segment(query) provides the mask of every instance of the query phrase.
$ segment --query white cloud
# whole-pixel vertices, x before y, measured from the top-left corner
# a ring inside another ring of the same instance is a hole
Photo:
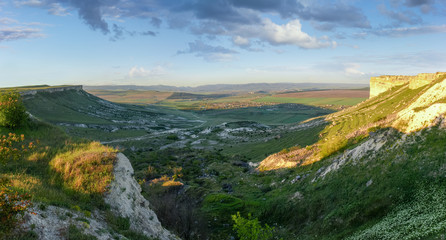
[[[431,25],[429,26],[405,27],[388,29],[384,29],[377,31],[373,32],[374,34],[382,36],[401,37],[416,35],[426,34],[441,33],[445,33],[446,31],[446,25]]]
[[[233,50],[220,46],[215,46],[207,44],[199,40],[197,40],[189,43],[189,48],[185,50],[178,51],[177,54],[195,54],[195,56],[199,57],[203,57],[206,61],[215,62],[230,61],[234,59],[234,54],[237,54],[237,52]]]
[[[35,26],[40,23],[21,23],[14,19],[4,17],[0,19],[0,41],[10,41],[22,39],[39,38],[46,36],[42,32],[42,30],[38,28],[32,27],[30,26]]]
[[[298,19],[293,20],[283,25],[279,25],[273,22],[269,19],[265,18],[260,25],[248,25],[240,26],[234,33],[244,38],[257,38],[263,41],[265,41],[273,45],[295,45],[302,48],[309,49],[321,48],[330,47],[336,47],[336,41],[330,41],[328,37],[324,36],[325,37],[319,38],[313,37],[302,31],[302,25]]]
[[[38,0],[25,0],[19,1],[21,0],[18,0],[14,1],[17,6],[31,6],[35,7],[42,6],[45,4],[42,1]]]
[[[9,41],[23,39],[37,38],[44,37],[45,35],[41,33],[41,29],[28,28],[26,27],[17,26],[13,27],[7,27],[1,28],[0,26],[0,41]]]
[[[234,36],[232,39],[234,44],[238,45],[239,46],[249,46],[250,44],[250,40],[246,38],[244,38],[240,36]]]
[[[155,66],[154,68],[150,69],[146,69],[142,67],[134,66],[129,70],[128,77],[133,78],[155,77],[158,77],[166,74],[166,69],[161,66]]]
[[[0,24],[4,25],[15,24],[19,22],[17,20],[5,17],[1,18],[0,19]]]
[[[235,59],[235,57],[233,54],[225,53],[213,53],[203,56],[207,61],[214,62],[227,62],[231,61]]]
[[[344,69],[344,73],[349,76],[363,76],[366,74],[358,69],[360,68],[360,64],[354,63],[347,63],[349,64],[345,64]]]
[[[60,16],[64,16],[71,15],[68,11],[68,9],[63,7],[62,6],[60,3],[53,3],[49,6],[52,8],[48,9],[48,13],[53,15]]]

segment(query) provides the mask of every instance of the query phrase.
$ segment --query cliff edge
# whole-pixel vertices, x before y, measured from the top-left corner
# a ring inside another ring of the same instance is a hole
[[[141,194],[141,188],[140,186],[133,177],[134,171],[128,158],[123,153],[118,153],[117,156],[118,160],[114,168],[114,173],[115,179],[111,184],[109,193],[104,200],[111,206],[112,211],[116,214],[129,219],[130,221],[130,229],[143,234],[146,236],[163,240],[171,240],[180,239],[162,227],[154,211],[149,208],[149,203]]]
[[[370,84],[370,99],[386,91],[395,86],[403,85],[408,83],[410,89],[415,89],[426,85],[443,75],[446,75],[446,72],[439,72],[435,73],[422,73],[414,76],[394,75],[385,75],[377,77],[371,77]]]
[[[149,207],[149,203],[141,194],[141,189],[139,185],[133,177],[133,169],[128,158],[119,152],[114,169],[114,179],[110,185],[110,189],[108,193],[105,197],[105,201],[110,205],[111,209],[115,215],[129,220],[129,229],[152,239],[167,240],[181,240],[178,237],[163,228],[156,215]],[[89,214],[73,209],[69,209],[56,206],[48,206],[42,207],[43,204],[38,204],[26,213],[25,221],[23,225],[25,230],[32,230],[37,235],[38,239],[49,240],[53,240],[64,239],[70,228],[76,228],[81,233],[94,239],[104,240],[113,239],[128,239],[114,230],[106,220],[106,214],[102,211],[96,210]]]

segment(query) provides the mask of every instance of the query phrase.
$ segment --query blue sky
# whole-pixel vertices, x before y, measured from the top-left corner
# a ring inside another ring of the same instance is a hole
[[[446,71],[446,0],[224,0],[0,0],[0,86],[77,84],[90,85],[113,84],[162,85],[192,86],[219,83],[288,82],[323,82],[368,83],[370,76],[389,74],[416,74],[422,72]]]

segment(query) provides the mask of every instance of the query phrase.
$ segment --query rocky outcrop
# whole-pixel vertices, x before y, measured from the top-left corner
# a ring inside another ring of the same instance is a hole
[[[141,194],[141,188],[140,186],[133,177],[134,171],[128,158],[120,152],[117,156],[118,160],[114,169],[114,174],[115,178],[111,184],[109,193],[104,200],[111,206],[112,211],[116,214],[129,219],[130,221],[130,228],[135,231],[143,234],[149,237],[155,237],[161,240],[169,240],[180,239],[162,227],[156,215],[149,207],[149,203]]]
[[[74,90],[78,91],[83,90],[83,86],[81,85],[71,85],[73,86],[68,86],[50,87],[45,87],[31,90],[21,91],[20,92],[21,95],[23,96],[27,96],[34,95],[40,92],[45,92],[49,93],[66,91],[70,90]]]
[[[99,212],[94,213],[87,217],[85,213],[79,211],[66,209],[61,207],[40,205],[40,207],[35,207],[29,212],[25,216],[26,221],[23,226],[25,230],[31,230],[38,235],[39,240],[54,240],[65,239],[68,233],[70,226],[78,229],[84,234],[93,236],[100,240],[119,239],[126,239],[125,237],[119,234],[109,232],[109,227]]]
[[[394,121],[393,126],[398,129],[407,133],[417,131],[424,128],[430,127],[439,123],[443,119],[446,114],[446,103],[443,102],[442,99],[446,98],[446,79],[436,84],[431,87],[414,101],[410,106],[398,113],[396,121]]]
[[[388,90],[393,87],[405,84],[409,84],[409,89],[415,89],[426,85],[430,83],[442,75],[446,76],[446,72],[438,72],[436,73],[422,73],[415,76],[390,75],[386,75],[377,77],[371,77],[370,84],[370,98],[374,97]]]
[[[109,193],[106,195],[105,200],[110,206],[112,211],[115,215],[130,219],[130,229],[146,236],[161,240],[178,240],[180,239],[162,227],[155,213],[149,207],[149,203],[141,194],[141,189],[139,185],[133,177],[133,169],[128,159],[121,152],[117,156],[117,162],[114,168],[114,179],[110,187]],[[39,239],[48,240],[52,240],[65,239],[68,233],[70,227],[74,227],[84,234],[93,236],[100,240],[117,239],[127,239],[118,233],[114,232],[105,220],[106,218],[103,212],[96,210],[90,213],[53,206],[47,206],[44,204],[35,203],[35,207],[31,211],[26,214],[23,226],[25,230],[31,230],[37,234]]]

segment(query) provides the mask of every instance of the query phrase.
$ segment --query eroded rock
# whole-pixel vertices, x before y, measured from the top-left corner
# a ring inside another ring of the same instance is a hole
[[[115,180],[110,185],[110,190],[104,200],[110,205],[113,212],[118,215],[130,219],[130,228],[149,237],[156,237],[162,240],[167,240],[180,239],[162,227],[154,211],[149,208],[150,204],[141,194],[141,188],[140,186],[133,177],[134,171],[128,158],[123,153],[118,153],[117,156],[118,160],[114,169]]]

